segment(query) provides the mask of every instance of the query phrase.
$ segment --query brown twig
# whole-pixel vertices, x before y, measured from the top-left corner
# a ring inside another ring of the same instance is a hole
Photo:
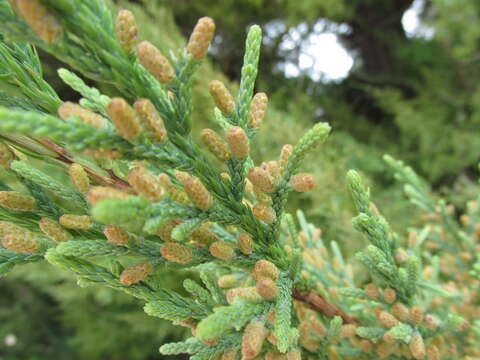
[[[358,319],[350,316],[344,312],[337,306],[328,302],[320,295],[316,293],[312,292],[300,291],[294,288],[292,291],[292,297],[295,299],[304,303],[314,310],[317,311],[330,318],[332,318],[335,316],[339,316],[343,319],[344,323],[355,324],[359,323]]]
[[[88,168],[84,168],[91,176],[95,178],[100,182],[104,184],[118,188],[123,190],[127,190],[131,188],[129,183],[121,179],[114,174],[113,171],[107,171],[110,177],[103,176],[97,173],[93,170]],[[44,146],[58,154],[57,160],[69,165],[76,161],[73,160],[73,155],[69,153],[66,149],[48,139],[35,139]]]

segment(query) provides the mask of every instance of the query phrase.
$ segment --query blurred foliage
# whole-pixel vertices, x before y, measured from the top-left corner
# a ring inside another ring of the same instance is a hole
[[[106,288],[96,287],[79,288],[73,275],[52,268],[45,264],[34,264],[23,267],[18,267],[8,278],[1,281],[0,318],[2,325],[0,332],[1,339],[0,352],[2,360],[64,359],[98,359],[109,360],[132,359],[158,359],[156,348],[150,345],[181,338],[185,333],[184,329],[171,326],[168,322],[148,317],[142,310],[142,303],[126,295]],[[178,287],[178,272],[174,276],[167,271],[162,273],[162,280],[170,287]],[[15,345],[7,346],[8,335],[16,337]]]
[[[423,22],[435,30],[432,37],[407,37],[401,26],[402,16],[413,0],[330,0],[326,1],[252,0],[213,2],[209,0],[154,0],[129,2],[122,0],[111,5],[117,8],[128,8],[135,13],[142,38],[147,38],[165,52],[184,43],[197,18],[206,15],[216,18],[217,35],[212,53],[216,65],[205,61],[198,73],[194,94],[196,130],[211,125],[213,103],[208,93],[203,90],[210,79],[219,79],[228,84],[232,92],[236,91],[246,29],[250,24],[282,24],[263,46],[258,91],[266,91],[272,99],[265,124],[256,140],[255,161],[276,158],[283,143],[293,143],[314,121],[327,120],[333,126],[334,133],[321,155],[310,160],[305,170],[314,173],[319,185],[317,191],[308,195],[299,194],[291,205],[305,210],[309,221],[321,227],[326,239],[349,240],[347,252],[353,252],[362,246],[361,241],[352,241],[353,231],[349,225],[353,210],[345,190],[344,175],[347,168],[356,168],[374,177],[376,198],[394,228],[402,228],[418,216],[409,206],[410,220],[400,215],[408,205],[403,201],[400,189],[391,185],[391,179],[384,176],[385,170],[381,155],[387,152],[411,165],[439,191],[453,184],[453,190],[445,194],[455,204],[463,204],[478,187],[470,180],[476,169],[480,144],[480,76],[478,64],[480,49],[480,3],[475,0],[426,0],[422,15]],[[173,340],[183,335],[181,330],[147,317],[133,299],[106,289],[90,288],[80,290],[70,276],[40,265],[30,265],[14,271],[14,276],[0,280],[0,360],[72,359],[133,360],[160,358],[151,345]],[[335,25],[346,24],[349,31],[339,34],[341,41],[355,58],[355,65],[348,77],[338,82],[318,82],[305,75],[287,79],[279,66],[285,59],[298,57],[302,40],[315,31],[314,25],[320,20],[327,21],[322,29],[335,29]],[[65,101],[79,96],[61,83],[54,70],[63,65],[46,54],[41,54],[47,78]],[[281,42],[301,23],[306,25],[306,30],[293,49],[281,50]],[[172,284],[182,283],[175,275],[163,279]],[[11,334],[15,336],[15,346],[7,346]],[[113,90],[102,86],[102,91],[111,95]]]

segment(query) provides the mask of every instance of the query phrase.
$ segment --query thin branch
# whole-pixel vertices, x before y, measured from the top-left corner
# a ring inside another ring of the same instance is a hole
[[[340,316],[343,319],[344,323],[353,324],[359,324],[359,319],[350,316],[344,312],[337,306],[326,301],[323,297],[316,293],[312,292],[300,291],[294,288],[292,291],[292,297],[297,300],[302,302],[309,306],[312,309],[319,312],[327,317],[332,318],[336,316]]]

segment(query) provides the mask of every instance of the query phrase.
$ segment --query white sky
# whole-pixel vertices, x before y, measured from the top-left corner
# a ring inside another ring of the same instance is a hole
[[[333,81],[339,81],[346,77],[354,64],[354,59],[346,50],[338,40],[337,33],[344,33],[349,31],[348,27],[344,24],[337,25],[323,21],[319,21],[314,28],[314,32],[306,37],[302,42],[300,53],[294,62],[291,58],[281,65],[287,77],[295,77],[301,74],[306,74],[316,81],[321,80],[326,82]],[[434,29],[422,24],[419,17],[424,5],[424,0],[415,0],[411,7],[404,14],[402,20],[402,24],[408,37],[420,37],[430,39],[434,36]],[[293,48],[295,43],[298,43],[307,31],[306,24],[300,24],[289,32],[281,44],[280,49],[287,51]],[[282,24],[273,24],[270,30],[272,35],[280,30]]]
[[[315,80],[336,80],[341,79],[347,76],[349,71],[353,65],[353,59],[342,45],[339,43],[336,35],[332,33],[313,34],[309,38],[308,45],[304,46],[298,58],[298,63],[287,62],[285,65],[285,71],[287,76],[292,77],[298,76],[302,72],[306,72]]]
[[[427,39],[432,39],[435,33],[435,29],[421,22],[419,15],[423,11],[425,4],[425,0],[415,0],[411,7],[404,13],[402,20],[402,24],[405,31],[408,37],[415,37]]]

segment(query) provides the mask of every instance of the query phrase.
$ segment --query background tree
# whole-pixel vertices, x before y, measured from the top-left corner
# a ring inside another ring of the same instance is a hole
[[[195,1],[181,0],[171,4],[177,24],[186,32],[196,16],[208,11],[219,19],[218,51],[212,53],[221,65],[223,72],[232,79],[238,79],[238,65],[242,31],[254,20],[267,28],[274,25],[277,29],[272,38],[266,41],[261,66],[263,76],[261,84],[277,94],[278,106],[292,103],[283,100],[296,95],[302,107],[308,102],[312,111],[303,114],[311,121],[327,120],[333,123],[337,130],[343,130],[359,144],[366,144],[374,151],[394,153],[408,161],[437,187],[453,183],[461,176],[470,176],[478,159],[477,155],[466,149],[464,143],[479,145],[479,140],[474,136],[480,127],[478,116],[478,50],[479,32],[475,24],[479,16],[479,5],[476,1],[462,0],[453,2],[438,0],[417,0],[321,1],[225,1],[213,7],[209,1]],[[356,61],[347,77],[338,82],[313,81],[308,75],[308,71],[295,78],[286,77],[280,65],[287,59],[295,62],[306,39],[314,32],[325,31],[336,31],[340,40]],[[423,25],[430,27],[427,34],[407,34],[401,23],[406,10],[414,6]],[[381,174],[382,168],[370,161],[354,160],[361,168]],[[281,47],[287,38],[290,46],[292,30],[297,38],[293,48],[286,51]]]

